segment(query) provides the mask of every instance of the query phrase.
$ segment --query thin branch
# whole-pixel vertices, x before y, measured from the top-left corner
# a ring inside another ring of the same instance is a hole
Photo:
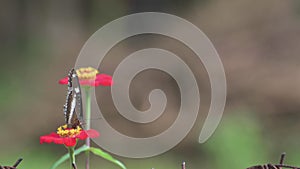
[[[181,166],[182,166],[182,169],[186,169],[185,165],[187,164],[184,162],[183,162]]]

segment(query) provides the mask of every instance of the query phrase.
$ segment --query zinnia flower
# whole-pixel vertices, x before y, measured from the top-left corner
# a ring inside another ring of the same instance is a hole
[[[67,128],[67,125],[63,125],[58,128],[56,133],[53,132],[48,135],[41,136],[40,139],[40,144],[47,143],[63,144],[68,147],[72,147],[76,145],[78,139],[83,140],[87,139],[88,138],[94,138],[99,136],[99,133],[95,130],[92,129],[88,130],[82,130],[78,125],[76,129],[70,128],[72,129]]]
[[[112,77],[109,75],[103,74],[99,74],[98,70],[91,67],[86,67],[88,68],[81,68],[77,70],[76,71],[77,74],[81,85],[86,86],[92,86],[96,87],[100,85],[105,86],[111,86],[113,83]],[[66,77],[60,80],[59,81],[60,84],[68,84],[68,77]]]

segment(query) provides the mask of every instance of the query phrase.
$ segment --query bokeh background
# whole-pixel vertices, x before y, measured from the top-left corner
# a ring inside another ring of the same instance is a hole
[[[200,60],[184,45],[173,39],[156,35],[143,35],[130,38],[116,45],[107,55],[99,68],[101,72],[112,75],[119,62],[133,52],[144,48],[157,47],[169,50],[177,54],[189,65],[196,76],[201,95],[201,106],[196,124],[187,137],[175,148],[159,156],[143,159],[131,159],[115,156],[127,165],[128,169],[179,169],[182,161],[186,161],[188,169],[223,168],[238,169],[270,162],[277,163],[281,152],[287,152],[286,164],[300,166],[300,117],[299,113],[300,109],[300,0],[233,0],[229,1],[219,0],[111,0],[98,1],[94,0],[63,0],[44,1],[0,0],[0,7],[0,77],[0,165],[9,165],[14,163],[17,158],[23,157],[24,159],[19,168],[31,169],[50,168],[51,164],[67,151],[63,146],[51,144],[39,145],[39,137],[54,130],[64,122],[62,107],[65,101],[66,87],[58,84],[58,80],[66,75],[74,65],[79,52],[85,42],[94,32],[107,23],[122,16],[136,12],[155,11],[171,13],[184,18],[198,26],[210,39],[215,46],[223,62],[227,79],[228,91],[226,107],[222,121],[213,136],[205,144],[199,144],[197,140],[210,103],[210,87],[207,74]],[[168,103],[163,119],[149,126],[137,126],[119,116],[112,102],[109,87],[100,87],[96,89],[98,101],[106,119],[119,131],[134,136],[155,135],[172,124],[178,112],[180,92],[173,78],[158,70],[149,70],[139,74],[132,82],[130,89],[130,96],[134,105],[142,111],[149,107],[147,96],[152,88],[161,88],[167,93]],[[118,167],[100,158],[92,156],[92,168],[116,168]],[[79,168],[83,168],[83,155],[78,157]],[[59,168],[69,168],[67,162]]]

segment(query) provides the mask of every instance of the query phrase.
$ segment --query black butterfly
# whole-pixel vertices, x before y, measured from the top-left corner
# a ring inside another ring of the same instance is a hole
[[[77,128],[77,126],[81,126],[81,123],[83,119],[82,104],[82,98],[80,85],[78,77],[74,69],[75,68],[71,69],[68,75],[68,90],[66,98],[66,102],[64,106],[64,110],[65,120],[66,123],[68,128]]]
[[[8,166],[0,166],[0,169],[16,169],[16,168],[23,159],[21,158],[19,159],[18,159],[14,165],[12,167]]]
[[[285,157],[285,153],[282,153],[280,160],[280,163],[275,165],[273,164],[258,165],[247,168],[248,169],[280,169],[285,168],[296,169],[300,169],[299,167],[296,167],[283,164],[284,159]]]

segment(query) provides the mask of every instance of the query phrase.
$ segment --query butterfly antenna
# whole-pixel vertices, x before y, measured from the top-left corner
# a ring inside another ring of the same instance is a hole
[[[21,158],[19,158],[13,166],[13,167],[17,167],[23,159]]]
[[[286,155],[286,153],[284,151],[281,155],[280,160],[280,165],[283,165],[284,159]]]

